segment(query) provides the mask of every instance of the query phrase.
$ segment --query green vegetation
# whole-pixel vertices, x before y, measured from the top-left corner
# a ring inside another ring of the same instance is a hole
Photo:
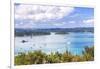
[[[30,36],[31,34],[31,36],[44,35],[50,35],[50,32],[36,32],[32,31],[34,32],[15,32],[15,36],[20,36],[18,37],[26,36]]]
[[[58,63],[73,62],[88,61],[93,61],[94,59],[94,47],[85,47],[83,53],[82,51],[82,55],[74,55],[71,53],[67,51],[63,53],[59,53],[59,52],[48,54],[44,53],[41,51],[40,50],[32,52],[28,52],[27,54],[23,53],[18,54],[20,55],[15,56],[15,62],[14,60],[16,66],[17,65],[24,65],[39,64],[54,63]]]

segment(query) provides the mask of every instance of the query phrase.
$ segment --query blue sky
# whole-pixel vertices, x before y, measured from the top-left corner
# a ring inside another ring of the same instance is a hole
[[[30,28],[34,28],[32,29],[37,28],[68,28],[83,27],[93,27],[94,23],[94,10],[93,8],[77,7],[58,6],[54,6],[38,5],[22,4],[15,4],[15,18],[14,16],[15,22],[15,28],[26,28],[24,29]]]

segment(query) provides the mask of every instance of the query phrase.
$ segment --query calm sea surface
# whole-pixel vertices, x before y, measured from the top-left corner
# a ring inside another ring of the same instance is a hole
[[[37,50],[41,50],[46,53],[48,54],[52,52],[56,52],[57,51],[61,53],[65,52],[67,50],[74,54],[78,54],[76,55],[82,54],[82,50],[83,51],[85,46],[90,46],[88,47],[93,46],[94,46],[94,35],[95,34],[91,33],[85,32],[87,33],[76,33],[62,34],[53,34],[53,33],[50,35],[46,35],[34,36],[30,37],[32,36],[17,37],[15,37],[15,52],[14,52],[16,56],[18,53],[19,52],[25,52]]]

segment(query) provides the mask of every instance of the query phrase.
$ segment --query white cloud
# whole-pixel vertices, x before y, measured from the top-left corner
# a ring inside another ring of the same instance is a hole
[[[67,22],[63,22],[57,23],[59,22],[55,23],[51,23],[55,26],[58,27],[64,26],[66,23]]]
[[[86,19],[88,20],[83,20],[83,23],[94,23],[94,19]]]
[[[69,23],[75,23],[75,21],[69,21]]]
[[[35,29],[36,25],[34,23],[30,23],[22,24],[17,24],[16,22],[15,26],[16,24],[16,28],[23,28],[24,29],[29,28],[33,28],[34,27]]]
[[[72,7],[64,7],[58,6],[60,7],[54,6],[49,6],[35,5],[18,5],[20,6],[15,6],[15,19],[30,19],[37,22],[37,21],[41,21],[55,19],[60,19],[64,17],[66,14],[66,16],[73,12],[74,10],[74,8]]]

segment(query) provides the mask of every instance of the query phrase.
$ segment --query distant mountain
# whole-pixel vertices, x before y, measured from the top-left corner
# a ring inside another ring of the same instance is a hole
[[[92,27],[87,27],[83,28],[55,28],[43,29],[25,29],[15,28],[15,32],[60,32],[58,31],[67,32],[82,32],[86,31],[89,32],[93,32],[94,30],[94,28]]]
[[[44,34],[50,34],[50,32],[62,33],[67,32],[94,32],[94,28],[92,27],[85,27],[83,28],[56,28],[42,29],[23,29],[15,28],[15,35],[30,35],[31,34],[36,35],[41,34],[39,35]]]

